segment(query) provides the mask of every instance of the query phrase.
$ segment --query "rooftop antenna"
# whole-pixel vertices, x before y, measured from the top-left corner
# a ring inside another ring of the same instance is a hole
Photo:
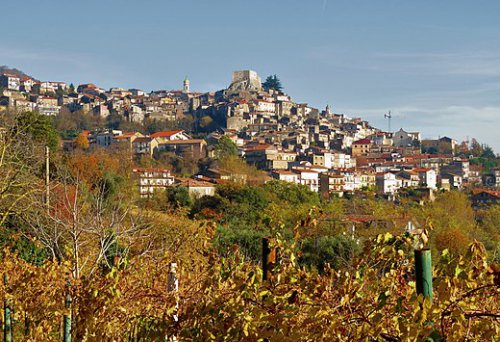
[[[391,130],[391,117],[392,119],[391,111],[387,111],[389,112],[386,114],[384,114],[384,118],[387,118],[388,120],[388,131],[390,134]]]

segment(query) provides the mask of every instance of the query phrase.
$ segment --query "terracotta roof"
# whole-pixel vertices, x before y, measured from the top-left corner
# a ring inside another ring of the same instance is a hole
[[[170,171],[169,169],[159,168],[135,168],[134,167],[133,172],[139,173],[140,172],[155,172],[170,173]]]
[[[177,184],[188,187],[214,187],[214,184],[206,181],[197,180],[190,178],[177,178]]]
[[[371,215],[355,214],[347,215],[347,216],[345,220],[348,221],[362,223],[367,223],[375,220],[376,219],[375,216]]]
[[[136,132],[127,132],[113,138],[116,139],[127,139],[132,137],[137,134],[139,133]]]
[[[273,170],[272,173],[276,174],[291,175],[295,175],[295,173],[289,170]]]
[[[496,197],[500,198],[500,191],[498,190],[480,189],[475,189],[474,191],[473,189],[474,195],[476,195],[482,193],[486,193]]]
[[[186,140],[170,140],[163,143],[161,144],[163,145],[167,145],[184,144],[198,144],[204,142],[204,140],[202,139],[188,139]]]
[[[135,144],[137,142],[148,142],[152,140],[152,138],[150,137],[139,137],[135,139],[133,143]]]
[[[171,130],[173,131],[169,131],[157,132],[150,135],[152,138],[161,137],[169,137],[175,135],[175,134],[183,132],[182,130]]]
[[[274,145],[268,144],[264,145],[259,145],[248,147],[247,147],[243,150],[247,151],[250,151],[265,150],[270,148]]]
[[[300,173],[304,172],[315,173],[317,174],[318,172],[313,170],[301,168],[296,168],[292,169],[292,172]]]
[[[367,144],[371,144],[371,140],[367,139],[360,139],[362,140],[358,140],[352,143],[354,144],[352,145],[357,144],[361,144],[365,145]]]

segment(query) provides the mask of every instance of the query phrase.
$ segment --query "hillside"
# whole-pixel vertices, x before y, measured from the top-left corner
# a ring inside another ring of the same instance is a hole
[[[15,68],[11,68],[5,65],[1,66],[0,67],[0,74],[6,73],[11,74],[13,74],[20,77],[29,77],[34,79],[33,77],[27,74],[20,70]]]

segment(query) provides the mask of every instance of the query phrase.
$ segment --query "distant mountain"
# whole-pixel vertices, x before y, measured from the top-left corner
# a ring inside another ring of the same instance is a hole
[[[5,66],[0,66],[0,75],[6,73],[15,75],[19,77],[29,77],[35,80],[32,76],[28,75],[22,71],[15,68],[11,68],[7,66],[3,65]]]

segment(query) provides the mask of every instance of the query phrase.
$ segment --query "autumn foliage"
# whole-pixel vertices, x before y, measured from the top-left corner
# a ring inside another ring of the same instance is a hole
[[[182,340],[257,340],[266,338],[272,341],[338,340],[345,341],[371,339],[393,341],[423,340],[432,335],[454,342],[466,337],[470,340],[490,340],[500,333],[498,305],[500,289],[498,265],[487,265],[482,244],[472,243],[463,257],[452,259],[445,251],[435,269],[435,296],[432,304],[416,294],[412,268],[412,239],[404,236],[381,235],[365,245],[363,257],[354,260],[352,271],[326,269],[322,275],[299,266],[294,244],[285,243],[279,237],[272,240],[272,247],[278,248],[281,263],[273,270],[272,278],[263,282],[261,267],[243,259],[237,249],[231,257],[221,258],[210,243],[211,228],[204,225],[196,235],[198,245],[187,253],[200,262],[179,262],[178,276],[180,285],[178,292],[168,291],[168,275],[170,262],[180,260],[181,255],[169,252],[158,258],[139,256],[105,273],[91,278],[71,279],[68,272],[69,265],[47,262],[41,267],[30,265],[7,251],[3,252],[0,272],[10,275],[8,284],[0,287],[1,295],[15,302],[15,332],[18,339],[59,340],[60,319],[67,311],[62,303],[65,293],[71,293],[73,300],[74,333],[77,340],[110,340],[125,341],[139,337],[143,340],[160,340],[166,336],[176,336]]]
[[[399,205],[371,198],[322,200],[306,187],[278,181],[264,182],[267,177],[233,156],[223,158],[219,167],[239,172],[250,184],[230,183],[218,186],[215,195],[192,200],[187,193],[162,193],[163,202],[175,202],[179,205],[158,205],[154,197],[145,202],[137,197],[137,181],[131,177],[132,161],[129,155],[101,150],[79,150],[69,154],[52,152],[48,187],[44,184],[43,145],[27,149],[24,142],[16,137],[30,138],[31,133],[0,136],[2,151],[0,161],[0,274],[7,277],[0,285],[0,298],[13,309],[14,341],[61,341],[63,316],[72,315],[72,337],[74,341],[163,341],[167,340],[191,341],[423,341],[430,337],[435,341],[490,341],[500,335],[500,267],[498,263],[498,206],[476,213],[465,194],[456,192],[439,195],[436,201],[425,205]],[[429,226],[430,236],[428,242],[433,254],[434,299],[432,303],[416,293],[413,251],[419,238],[403,231],[409,218]],[[267,236],[277,260],[265,281],[260,260],[263,236]],[[178,291],[172,287],[172,262],[177,265]],[[72,298],[67,308],[65,298]]]

